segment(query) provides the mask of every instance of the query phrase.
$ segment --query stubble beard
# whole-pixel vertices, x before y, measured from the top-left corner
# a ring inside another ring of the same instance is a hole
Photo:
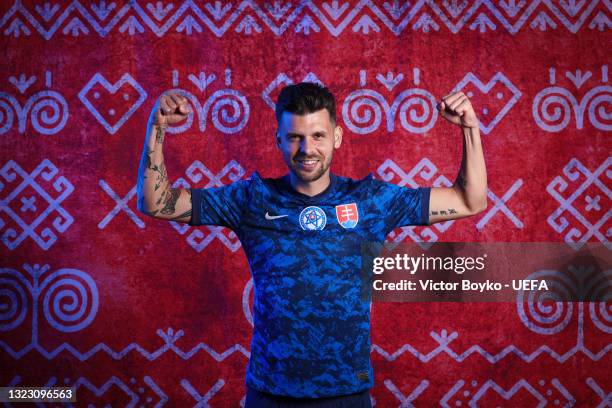
[[[326,172],[330,168],[332,158],[330,157],[328,161],[321,160],[321,158],[317,158],[321,164],[318,170],[312,173],[304,172],[299,169],[299,165],[296,160],[291,162],[290,168],[292,173],[300,180],[304,182],[312,182],[317,180],[321,178]]]

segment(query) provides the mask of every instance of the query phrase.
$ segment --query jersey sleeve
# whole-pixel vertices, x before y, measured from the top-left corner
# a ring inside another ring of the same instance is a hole
[[[381,185],[381,192],[382,210],[385,215],[385,222],[389,230],[402,226],[415,225],[429,225],[429,206],[431,187],[424,187],[412,188],[384,182]]]
[[[224,186],[209,188],[191,188],[192,212],[192,218],[189,224],[193,226],[206,225],[218,225],[228,227],[236,231],[239,228],[243,211],[248,199],[248,188],[250,180],[240,180]]]

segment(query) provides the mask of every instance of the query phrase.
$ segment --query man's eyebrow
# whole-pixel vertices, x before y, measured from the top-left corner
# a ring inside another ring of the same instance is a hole
[[[303,134],[295,132],[292,132],[290,131],[285,134],[288,136],[303,136]],[[312,133],[315,135],[319,134],[323,134],[324,135],[328,133],[324,130],[318,130]]]

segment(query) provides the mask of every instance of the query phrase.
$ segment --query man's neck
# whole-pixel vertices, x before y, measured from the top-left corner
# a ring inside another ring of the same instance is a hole
[[[291,172],[289,173],[291,185],[296,192],[310,196],[314,196],[324,191],[330,185],[331,181],[330,173],[329,168],[323,176],[316,180],[311,182],[303,181],[297,177]]]

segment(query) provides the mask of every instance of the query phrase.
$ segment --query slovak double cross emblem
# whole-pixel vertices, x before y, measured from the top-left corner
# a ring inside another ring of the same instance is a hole
[[[350,203],[336,206],[336,216],[339,223],[342,227],[346,229],[350,228],[354,228],[357,224],[359,220],[359,216],[357,207],[356,203]]]

